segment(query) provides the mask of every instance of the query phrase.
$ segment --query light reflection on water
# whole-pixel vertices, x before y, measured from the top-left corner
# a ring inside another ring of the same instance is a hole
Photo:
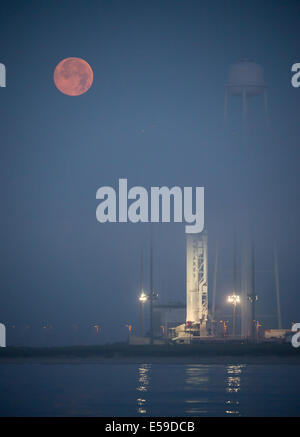
[[[150,416],[154,417],[173,416],[181,417],[186,416],[200,417],[209,416],[299,416],[300,371],[298,365],[211,365],[193,364],[189,365],[177,364],[107,364],[53,365],[18,364],[0,366],[0,416],[98,416],[115,417]]]
[[[188,391],[196,392],[197,395],[196,398],[190,398],[185,400],[186,404],[186,414],[191,415],[203,415],[207,414],[207,404],[209,403],[209,399],[206,395],[207,388],[209,385],[209,370],[208,366],[198,365],[188,365],[186,367],[185,386],[185,390]]]
[[[225,402],[225,407],[226,405],[225,411],[226,415],[240,415],[240,402],[239,393],[241,389],[241,381],[242,371],[245,365],[228,365],[226,369],[227,373],[226,384],[226,391],[228,398]]]
[[[186,406],[185,414],[192,415],[207,415],[212,411],[218,411],[223,415],[240,415],[240,396],[242,372],[246,365],[229,365],[224,367],[225,371],[223,378],[225,382],[224,390],[220,390],[219,384],[219,396],[217,390],[218,380],[215,372],[211,372],[211,366],[203,365],[186,365],[185,385],[184,389],[190,393],[190,397],[185,400]],[[221,410],[221,405],[224,405],[224,411]],[[214,391],[215,397],[211,396]]]
[[[150,376],[151,364],[142,364],[138,369],[138,383],[137,390],[138,394],[137,403],[137,413],[140,415],[145,415],[147,412],[147,395],[148,389],[150,382]]]

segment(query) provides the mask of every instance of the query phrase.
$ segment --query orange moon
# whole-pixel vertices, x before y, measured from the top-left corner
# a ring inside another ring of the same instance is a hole
[[[83,94],[88,91],[91,86],[93,82],[93,71],[89,64],[83,59],[74,57],[70,57],[62,60],[57,65],[54,72],[54,82],[58,90],[67,95],[72,96],[77,96]]]

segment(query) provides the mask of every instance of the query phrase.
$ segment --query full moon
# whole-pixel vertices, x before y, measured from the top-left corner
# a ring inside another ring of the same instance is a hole
[[[58,90],[65,94],[72,96],[77,96],[83,94],[88,91],[92,84],[93,80],[93,71],[89,64],[83,59],[74,57],[70,57],[62,60],[57,65],[54,72],[54,82]]]

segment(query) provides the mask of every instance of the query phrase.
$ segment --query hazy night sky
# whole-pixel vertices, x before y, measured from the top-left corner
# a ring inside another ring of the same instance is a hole
[[[237,227],[239,240],[246,235],[249,223],[254,222],[257,256],[257,272],[258,314],[265,315],[264,327],[275,326],[275,294],[272,270],[272,240],[278,241],[283,321],[288,328],[292,320],[300,322],[300,273],[299,138],[300,90],[291,86],[291,65],[300,61],[300,40],[297,33],[300,17],[300,1],[178,1],[174,0],[146,1],[73,1],[12,1],[1,3],[0,34],[0,60],[7,68],[7,88],[0,88],[1,134],[0,185],[1,206],[0,225],[0,322],[21,327],[17,335],[8,328],[8,343],[55,344],[106,342],[126,339],[125,323],[132,323],[136,329],[139,318],[137,302],[141,246],[145,248],[145,263],[148,259],[150,224],[99,224],[96,220],[96,190],[103,185],[117,186],[119,178],[127,177],[129,186],[205,186],[205,219],[209,241],[209,273],[211,282],[215,243],[217,238],[222,248],[220,256],[219,307],[229,313],[223,297],[232,289],[232,228]],[[185,301],[185,237],[183,224],[153,225],[155,250],[155,285],[164,303],[171,299]],[[265,124],[262,97],[254,98],[249,107],[249,134],[246,142],[241,141],[240,100],[231,101],[229,126],[225,133],[223,123],[224,91],[229,66],[243,58],[250,58],[264,66],[269,98],[269,125]],[[53,82],[53,71],[58,62],[65,57],[81,57],[90,64],[94,72],[94,83],[87,93],[78,97],[68,97],[57,90]],[[41,331],[41,324],[47,322],[55,326],[49,339]],[[95,322],[103,329],[97,338],[87,330]],[[71,325],[84,327],[78,336]],[[31,325],[25,334],[25,324]]]

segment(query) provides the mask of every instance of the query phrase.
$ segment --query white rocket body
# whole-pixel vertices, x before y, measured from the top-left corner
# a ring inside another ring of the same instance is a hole
[[[204,230],[201,234],[188,234],[186,244],[187,245],[186,284],[187,303],[186,308],[186,322],[193,324],[201,324],[202,328],[205,328],[208,316],[208,289],[207,252],[207,235]]]

